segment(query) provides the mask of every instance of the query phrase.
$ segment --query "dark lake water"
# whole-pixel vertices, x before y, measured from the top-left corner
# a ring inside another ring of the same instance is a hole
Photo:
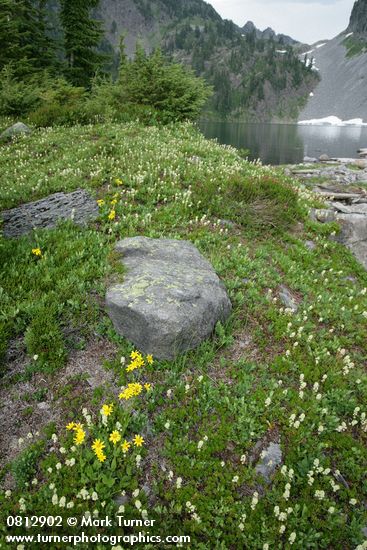
[[[260,158],[263,164],[274,164],[297,163],[302,162],[304,156],[314,157],[318,158],[321,154],[325,153],[332,157],[347,157],[354,158],[358,157],[357,151],[360,147],[367,148],[367,127],[308,126],[293,124],[249,123],[203,121],[198,125],[207,138],[217,138],[220,143],[250,150],[249,158],[252,160]]]

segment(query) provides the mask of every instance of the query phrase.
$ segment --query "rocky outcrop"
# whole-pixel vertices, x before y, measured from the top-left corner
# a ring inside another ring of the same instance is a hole
[[[272,28],[268,27],[263,31],[259,30],[252,21],[247,21],[247,23],[240,29],[243,34],[253,34],[259,39],[280,41],[279,42],[284,45],[295,45],[300,43],[289,36],[282,34],[277,34]]]
[[[367,0],[357,0],[354,4],[352,11],[348,28],[348,32],[353,32],[360,35],[367,35]]]
[[[3,140],[10,139],[15,136],[18,135],[31,133],[31,129],[28,126],[21,122],[18,122],[8,128],[0,134],[0,140],[2,139]]]
[[[363,191],[357,192],[341,192],[339,187],[334,193],[330,188],[320,187],[315,190],[326,200],[327,208],[314,210],[310,213],[313,219],[322,223],[337,222],[340,226],[340,231],[335,237],[336,240],[350,249],[359,262],[367,269],[367,193]]]
[[[3,221],[3,233],[5,237],[19,237],[30,232],[34,229],[41,228],[55,228],[59,220],[72,220],[77,224],[83,225],[89,221],[98,217],[99,211],[95,200],[84,190],[79,190],[66,194],[61,192],[53,194],[41,200],[23,205],[0,213],[0,217]]]
[[[164,239],[152,239],[144,237],[122,239],[115,248],[122,256],[122,261],[127,270],[123,283],[112,286],[107,292],[106,301],[107,310],[118,333],[130,340],[136,347],[145,353],[150,353],[159,359],[173,359],[176,355],[196,347],[212,333],[218,320],[224,322],[231,312],[231,304],[224,287],[212,267],[190,242]]]

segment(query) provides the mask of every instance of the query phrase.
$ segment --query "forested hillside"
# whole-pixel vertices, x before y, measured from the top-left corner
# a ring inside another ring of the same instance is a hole
[[[73,103],[85,94],[89,94],[95,75],[116,81],[119,76],[121,38],[128,59],[134,58],[137,45],[150,54],[159,46],[169,60],[189,66],[212,87],[214,92],[205,105],[205,116],[263,120],[296,118],[299,109],[304,103],[317,78],[315,72],[301,61],[292,47],[276,36],[258,37],[256,31],[244,33],[231,21],[223,20],[212,6],[200,0],[183,1],[159,0],[150,1],[138,0],[0,0],[0,38],[2,45],[0,56],[0,69],[2,73],[0,88],[0,114],[21,114],[31,111],[40,96],[50,98],[55,95]],[[55,78],[75,88],[55,92]],[[144,97],[143,105],[150,104]],[[51,88],[53,92],[45,93]],[[31,87],[24,93],[27,86]]]
[[[166,0],[149,1],[145,0],[102,0],[96,14],[103,22],[106,32],[105,48],[111,45],[113,50],[117,51],[120,34],[124,32],[128,55],[133,55],[137,39],[149,50],[159,45],[172,58],[188,64],[194,68],[196,74],[203,76],[214,88],[214,94],[206,110],[217,116],[266,119],[273,118],[291,118],[296,116],[298,108],[307,98],[318,77],[311,69],[304,66],[290,45],[286,45],[282,36],[258,36],[255,29],[251,32],[245,33],[232,22],[221,18],[212,6],[201,0],[178,1]]]

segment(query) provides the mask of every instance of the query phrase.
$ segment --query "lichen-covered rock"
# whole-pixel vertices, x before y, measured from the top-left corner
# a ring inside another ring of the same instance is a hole
[[[71,219],[77,224],[82,225],[89,221],[98,217],[99,211],[95,200],[84,190],[81,189],[71,193],[56,193],[36,202],[28,203],[20,206],[0,213],[3,223],[3,233],[5,237],[17,237],[30,232],[34,229],[39,228],[54,228],[58,221]]]
[[[25,134],[31,133],[31,129],[28,126],[21,122],[18,122],[13,125],[0,134],[0,139],[9,139],[16,135]]]
[[[106,298],[107,309],[117,331],[145,353],[150,353],[159,359],[173,359],[176,355],[196,347],[211,334],[217,322],[226,320],[231,310],[231,304],[224,287],[209,262],[204,259],[194,245],[186,241],[140,237],[123,239],[116,246],[117,251],[122,254],[122,261],[127,269],[123,283],[115,285],[108,290]]]

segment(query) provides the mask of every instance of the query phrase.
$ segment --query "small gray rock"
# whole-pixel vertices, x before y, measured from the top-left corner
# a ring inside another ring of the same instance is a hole
[[[320,154],[319,160],[323,162],[329,161],[330,159],[330,157],[326,154],[322,154],[321,156]]]
[[[318,221],[322,223],[327,223],[334,222],[335,220],[335,213],[333,210],[323,209],[311,209],[311,214],[310,212],[311,219],[315,220],[313,221]]]
[[[31,129],[28,126],[21,122],[18,122],[8,128],[0,134],[0,139],[10,139],[14,136],[23,134],[27,134],[31,133]]]
[[[129,499],[127,495],[119,494],[121,495],[116,495],[113,499],[113,500],[117,507],[118,506],[122,506],[128,503]]]
[[[0,213],[0,217],[4,221],[3,230],[4,236],[9,238],[16,237],[26,234],[37,228],[54,228],[59,220],[64,220],[71,219],[77,224],[82,225],[89,221],[98,217],[99,213],[98,207],[95,200],[84,190],[79,190],[68,194],[60,193],[56,193],[36,202],[28,203],[23,205]]]
[[[312,251],[316,249],[317,247],[317,246],[313,241],[307,240],[306,242],[305,240],[305,244],[304,242],[306,248]]]
[[[108,289],[106,299],[107,310],[118,333],[125,337],[144,353],[149,353],[159,359],[173,359],[180,353],[195,348],[212,333],[218,320],[224,322],[231,312],[231,305],[225,289],[212,267],[201,255],[192,243],[185,241],[139,237],[123,239],[116,245],[116,250],[122,254],[122,262],[128,269],[122,284],[115,285]]]
[[[280,288],[279,293],[279,297],[282,302],[286,307],[286,308],[290,309],[294,312],[297,312],[298,308],[297,304],[294,298],[289,290],[285,285],[281,285]]]
[[[282,451],[279,443],[271,442],[265,450],[265,455],[263,459],[256,465],[255,470],[256,472],[264,477],[265,482],[269,484],[276,469],[282,464],[283,460],[282,455]]]
[[[303,160],[304,163],[316,163],[317,161],[318,160],[314,157],[311,157],[305,156]]]
[[[218,223],[223,226],[226,227],[232,228],[235,227],[234,221],[233,223],[232,221],[225,219],[218,219]]]

